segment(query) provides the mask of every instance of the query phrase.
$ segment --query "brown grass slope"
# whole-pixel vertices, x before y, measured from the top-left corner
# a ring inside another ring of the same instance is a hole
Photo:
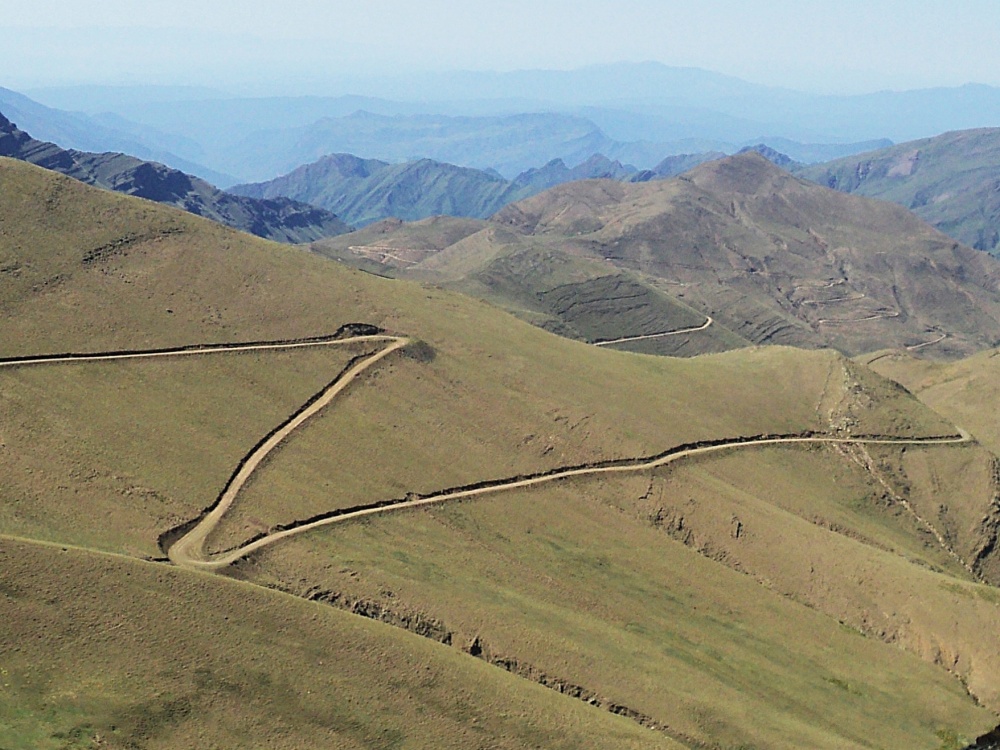
[[[946,417],[961,423],[985,446],[994,453],[1000,455],[1000,426],[991,407],[1000,395],[1000,360],[997,350],[989,350],[952,363],[938,363],[925,361],[908,354],[893,352],[871,357],[871,367],[885,376],[902,384],[921,400]]]
[[[968,521],[991,506],[995,493],[981,447],[961,445],[861,452],[829,448],[743,449],[642,475],[575,482],[356,523],[295,538],[236,567],[232,574],[452,643],[453,652],[405,634],[337,618],[318,622],[355,629],[335,641],[304,624],[318,606],[128,559],[45,552],[5,538],[2,667],[18,677],[0,694],[5,745],[64,744],[99,732],[114,747],[189,747],[199,732],[224,747],[248,720],[252,736],[280,737],[289,746],[318,744],[316,731],[334,732],[331,746],[422,747],[467,742],[536,746],[622,746],[619,712],[669,731],[641,730],[637,743],[719,747],[939,747],[944,737],[973,735],[996,723],[1000,673],[993,636],[1000,622],[993,592],[962,564],[979,543]],[[0,162],[2,356],[302,337],[328,332],[350,321],[378,324],[426,343],[379,366],[269,459],[212,542],[217,547],[335,508],[593,461],[651,455],[682,443],[768,433],[941,435],[955,428],[900,389],[832,352],[771,347],[675,361],[607,351],[548,334],[460,295],[346,269],[310,254],[260,241],[171,210],[101,192],[20,163]],[[0,374],[0,533],[139,556],[160,556],[156,537],[211,504],[240,456],[364,348],[339,351],[278,352],[5,369]],[[518,708],[538,695],[534,681],[595,704],[544,693],[578,731],[528,736],[555,720]],[[55,671],[73,653],[73,670],[41,691],[24,680],[35,664]],[[511,702],[484,725],[478,709],[485,694],[509,694]],[[413,654],[426,654],[440,680],[418,681]],[[331,689],[319,660],[353,669]],[[455,646],[494,664],[487,672]],[[157,727],[133,729],[144,711]],[[938,490],[956,498],[940,513]],[[412,689],[416,703],[391,703]]]
[[[600,181],[566,185],[502,210],[493,221],[529,235],[559,238],[570,251],[688,286],[684,300],[697,305],[751,341],[812,346],[831,345],[850,353],[916,344],[945,331],[951,336],[946,349],[959,353],[991,344],[998,337],[998,283],[1000,268],[990,257],[954,242],[895,205],[840,194],[789,175],[756,154],[749,153],[703,165],[676,180],[642,185],[625,185]]]
[[[0,555],[0,745],[11,750],[62,750],[66,748],[468,748],[580,747],[677,748],[681,746],[622,717],[612,716],[396,629],[298,599],[219,577],[212,578],[162,566],[79,551],[2,541]],[[72,568],[74,588],[68,590],[63,576],[53,572]]]
[[[596,342],[696,328],[707,320],[704,313],[684,303],[675,286],[647,276],[618,269],[599,260],[571,255],[556,241],[534,238],[485,222],[438,217],[408,224],[389,220],[341,237],[313,243],[312,251],[376,274],[424,281],[486,300],[535,325],[572,339]],[[616,345],[620,349],[667,355],[693,355],[743,347],[750,342],[715,323],[709,328],[694,335],[669,336]]]

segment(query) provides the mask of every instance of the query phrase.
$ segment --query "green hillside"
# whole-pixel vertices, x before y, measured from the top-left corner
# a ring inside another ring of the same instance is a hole
[[[952,132],[834,161],[826,164],[807,167],[799,171],[802,176],[837,190],[888,200],[905,206],[941,231],[963,243],[995,255],[1000,253],[1000,201],[996,189],[1000,165],[1000,128],[984,128]]]
[[[900,388],[834,352],[764,346],[683,360],[623,353],[553,335],[471,298],[427,285],[374,276],[294,248],[269,243],[161,206],[97,190],[32,166],[0,160],[2,358],[271,341],[286,348],[0,365],[0,746],[15,748],[359,747],[942,748],[996,726],[1000,702],[996,552],[986,550],[975,523],[993,504],[989,452]],[[217,574],[168,565],[164,553],[216,498],[249,451],[348,368],[385,345],[358,335],[322,347],[315,339],[350,324],[373,325],[409,343],[361,372],[344,392],[268,454],[208,542],[213,553],[343,509],[498,482],[493,493],[348,521],[280,540]],[[571,467],[623,468],[501,491],[502,483]],[[707,448],[652,469],[638,461],[684,448]],[[759,443],[767,435],[813,442]]]

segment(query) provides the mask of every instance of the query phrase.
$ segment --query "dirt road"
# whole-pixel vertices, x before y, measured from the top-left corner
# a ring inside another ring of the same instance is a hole
[[[279,426],[241,461],[216,502],[201,519],[169,548],[168,555],[172,563],[185,568],[212,571],[220,570],[253,553],[289,538],[326,526],[375,515],[538,486],[573,478],[648,471],[686,458],[729,450],[788,444],[826,443],[831,444],[942,445],[970,442],[971,437],[960,428],[956,435],[922,438],[902,438],[883,436],[846,437],[818,435],[778,435],[743,437],[687,447],[678,447],[655,456],[555,469],[543,474],[485,481],[474,486],[447,489],[425,496],[378,504],[302,523],[272,533],[238,548],[216,555],[209,555],[205,548],[207,538],[219,524],[262,461],[297,429],[327,406],[367,370],[410,343],[410,338],[380,333],[340,338],[333,336],[294,341],[220,344],[151,351],[52,355],[0,361],[0,367],[7,367],[196,355],[213,353],[287,349],[365,343],[385,345],[373,352],[359,357],[337,378]],[[711,317],[702,326],[680,331],[621,339],[607,344],[703,330],[713,323]]]
[[[594,346],[606,346],[637,341],[653,339],[702,331],[710,327],[714,322],[712,317],[708,316],[706,322],[700,325],[700,326],[660,333],[626,337],[607,341],[595,342]]]
[[[736,439],[723,443],[686,449],[662,456],[611,466],[577,467],[537,476],[498,481],[485,486],[468,489],[446,490],[424,497],[360,509],[275,532],[238,548],[207,559],[202,546],[204,539],[221,519],[222,513],[208,517],[170,550],[170,558],[174,563],[185,567],[206,570],[220,570],[246,556],[283,540],[326,526],[384,513],[417,508],[508,491],[533,487],[571,478],[610,474],[623,474],[647,471],[690,457],[740,448],[756,448],[773,445],[813,443],[842,444],[924,445],[945,445],[969,442],[972,438],[960,429],[959,434],[921,439],[908,438],[870,437],[849,438],[818,436],[780,436],[751,439]],[[203,527],[203,532],[196,537],[191,536]],[[179,550],[181,544],[190,541]]]

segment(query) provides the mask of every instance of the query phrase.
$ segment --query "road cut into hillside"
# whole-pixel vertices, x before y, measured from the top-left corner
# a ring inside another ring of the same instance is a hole
[[[519,489],[525,489],[569,479],[649,471],[683,459],[737,449],[783,445],[820,444],[915,445],[950,445],[971,442],[971,436],[958,427],[956,434],[916,438],[876,435],[850,436],[809,433],[747,436],[675,446],[658,455],[555,468],[543,473],[488,480],[424,495],[409,494],[404,498],[336,511],[279,528],[229,551],[209,555],[205,548],[207,539],[218,526],[260,464],[294,432],[331,403],[369,369],[413,342],[410,338],[381,332],[375,326],[346,326],[333,335],[296,340],[203,345],[146,351],[48,355],[1,360],[0,367],[10,367],[198,355],[216,353],[290,349],[365,343],[380,345],[376,350],[354,358],[336,378],[265,437],[241,461],[213,505],[198,518],[186,524],[183,532],[166,550],[170,561],[183,568],[217,572],[256,552],[287,539],[327,526],[386,513],[469,499]],[[700,327],[683,331],[627,338],[606,344],[703,330],[713,323],[711,317]],[[360,335],[343,335],[361,329]]]
[[[708,316],[706,322],[698,326],[666,332],[626,337],[605,341],[594,342],[595,346],[603,347],[617,344],[661,338],[671,336],[697,332],[705,330],[715,323],[712,317]]]

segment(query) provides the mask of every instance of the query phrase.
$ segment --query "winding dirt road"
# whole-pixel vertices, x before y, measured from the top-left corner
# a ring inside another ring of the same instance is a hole
[[[601,347],[630,342],[653,339],[702,331],[710,327],[714,322],[712,317],[708,316],[706,322],[700,325],[700,326],[653,334],[625,337],[608,341],[596,342],[593,345]]]
[[[171,561],[180,566],[205,570],[220,570],[253,553],[288,538],[330,525],[384,513],[417,508],[508,491],[533,487],[575,477],[642,472],[657,468],[686,458],[733,449],[785,444],[822,443],[833,444],[942,445],[965,443],[973,439],[961,429],[959,434],[927,438],[906,438],[872,437],[846,438],[819,436],[779,436],[734,440],[717,444],[683,449],[669,454],[617,465],[570,468],[543,475],[497,481],[486,486],[448,490],[415,499],[377,505],[343,513],[275,532],[233,550],[210,557],[204,553],[204,540],[220,521],[224,511],[211,514],[168,551]]]
[[[379,503],[342,512],[336,512],[281,529],[234,549],[210,556],[205,548],[207,538],[219,524],[261,462],[297,429],[326,407],[367,370],[410,343],[407,337],[380,333],[340,338],[336,335],[296,341],[219,344],[177,349],[99,354],[63,354],[0,361],[0,367],[117,360],[232,352],[290,349],[358,343],[385,344],[374,352],[357,357],[339,376],[260,442],[240,463],[213,506],[167,550],[168,558],[176,565],[191,569],[218,571],[251,554],[289,538],[326,526],[375,515],[538,486],[572,478],[648,471],[687,458],[735,449],[790,444],[818,444],[945,445],[969,442],[972,438],[960,428],[958,434],[923,438],[903,438],[880,436],[845,437],[809,434],[742,437],[688,446],[678,446],[656,456],[603,462],[584,466],[560,468],[541,474],[486,481],[470,486],[447,489],[424,496],[408,495],[406,499]],[[703,326],[674,334],[702,330],[713,323],[711,317]],[[652,336],[641,336],[624,340],[638,340]]]
[[[916,351],[939,343],[943,341],[948,337],[948,333],[941,333],[938,338],[925,342],[905,347],[907,351]]]

